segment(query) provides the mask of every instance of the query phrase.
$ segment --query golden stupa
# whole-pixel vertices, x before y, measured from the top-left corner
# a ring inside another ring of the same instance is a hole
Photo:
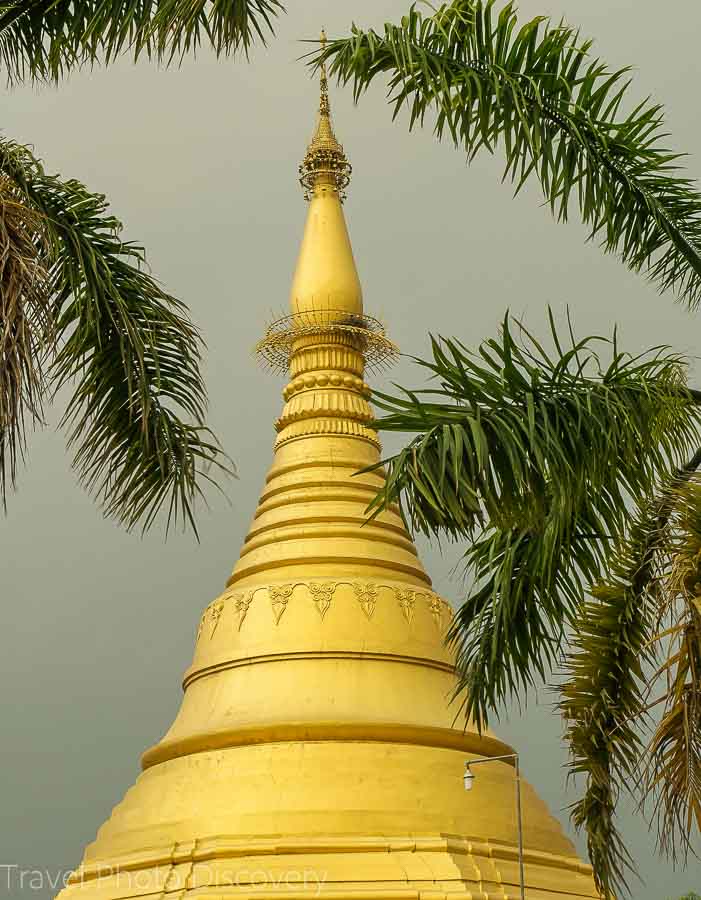
[[[249,534],[223,594],[206,608],[199,627],[193,663],[185,674],[183,706],[167,735],[143,755],[143,772],[101,829],[60,896],[61,900],[289,898],[416,900],[502,900],[521,896],[513,766],[500,760],[482,765],[471,793],[463,790],[464,763],[472,757],[499,756],[514,752],[493,736],[462,729],[449,705],[454,679],[453,660],[443,641],[452,607],[436,594],[397,512],[389,510],[367,523],[366,508],[382,484],[382,472],[354,475],[378,461],[380,449],[364,379],[365,365],[394,351],[378,322],[364,315],[361,290],[341,204],[351,169],[332,129],[325,75],[323,71],[319,123],[299,173],[311,204],[291,293],[291,315],[270,328],[258,349],[270,362],[290,368],[273,460]],[[525,885],[527,900],[579,900],[597,897],[591,873],[533,789],[523,784]]]

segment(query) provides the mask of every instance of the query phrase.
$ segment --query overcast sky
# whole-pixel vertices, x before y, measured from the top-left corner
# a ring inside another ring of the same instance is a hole
[[[206,375],[211,401],[211,423],[236,461],[240,479],[230,485],[231,506],[219,501],[201,515],[201,545],[189,536],[128,535],[106,520],[78,486],[53,412],[46,430],[33,436],[29,463],[0,530],[0,589],[4,626],[0,631],[0,692],[3,714],[0,748],[0,863],[56,871],[76,866],[84,848],[137,775],[139,755],[168,729],[180,702],[180,676],[190,661],[200,611],[219,593],[234,564],[267,470],[283,380],[260,371],[250,351],[269,319],[284,312],[306,209],[295,175],[314,123],[317,89],[298,60],[301,38],[314,37],[323,23],[331,36],[343,35],[351,22],[376,26],[405,12],[406,0],[357,0],[352,4],[293,0],[275,41],[246,62],[216,61],[206,53],[171,72],[124,61],[111,69],[78,74],[57,89],[21,89],[3,97],[2,129],[8,137],[32,144],[49,168],[107,194],[130,239],[146,244],[153,270],[172,292],[187,301],[207,340]],[[561,316],[569,303],[578,333],[607,332],[618,322],[623,346],[634,352],[663,342],[691,355],[697,353],[699,320],[585,240],[582,227],[555,225],[535,190],[515,198],[500,181],[501,160],[482,156],[470,168],[451,146],[438,146],[429,132],[407,135],[404,120],[393,124],[379,83],[356,109],[348,92],[331,91],[336,127],[355,168],[346,211],[368,312],[382,317],[405,354],[426,353],[429,332],[456,336],[471,346],[492,334],[507,307],[542,332],[547,303]],[[673,146],[689,152],[691,173],[701,173],[701,123],[699,107],[701,8],[696,0],[587,0],[523,0],[521,14],[563,16],[597,39],[596,49],[613,67],[635,63],[635,92],[666,103]],[[522,714],[511,710],[495,730],[521,751],[525,774],[567,828],[566,760],[548,693],[544,690]],[[699,867],[676,873],[653,856],[654,843],[643,823],[627,815],[623,827],[647,886],[635,890],[636,900],[664,900],[701,886]],[[423,558],[438,590],[457,603],[462,584],[451,576],[460,549],[423,546]],[[418,387],[420,374],[403,360],[388,377]],[[48,900],[52,891],[21,891],[15,883],[9,896]],[[8,890],[0,871],[0,897]]]

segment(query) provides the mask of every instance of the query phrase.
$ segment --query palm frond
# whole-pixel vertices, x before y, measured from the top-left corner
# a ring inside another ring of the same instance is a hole
[[[218,55],[242,50],[246,55],[255,39],[264,42],[271,33],[275,17],[284,10],[280,0],[145,0],[137,3],[58,0],[17,0],[0,4],[0,59],[9,83],[27,79],[56,80],[75,67],[104,60],[109,62],[122,53],[129,52],[137,59],[142,53],[168,63],[207,44]]]
[[[592,587],[592,599],[585,604],[575,626],[566,665],[567,679],[561,686],[560,708],[566,722],[566,737],[572,757],[571,773],[586,776],[585,795],[571,807],[575,827],[585,829],[597,883],[606,898],[624,894],[629,873],[636,871],[614,820],[621,787],[634,795],[640,792],[643,762],[646,754],[642,736],[648,725],[650,683],[649,672],[658,658],[657,627],[675,594],[671,576],[678,538],[680,497],[685,495],[701,462],[701,451],[697,451],[689,462],[671,476],[654,500],[644,503],[623,540],[609,556],[607,577]]]
[[[204,481],[210,481],[209,468],[227,470],[227,459],[205,422],[206,394],[200,370],[201,340],[182,303],[165,292],[145,269],[143,248],[121,239],[121,223],[108,213],[105,196],[89,192],[80,182],[46,174],[41,164],[27,148],[5,141],[0,144],[0,165],[28,207],[43,216],[49,243],[48,262],[53,315],[59,347],[50,372],[56,386],[75,385],[64,419],[74,454],[74,464],[83,484],[99,499],[106,513],[132,529],[137,523],[148,529],[161,508],[167,508],[167,527],[184,518],[197,532],[192,507]]]
[[[565,222],[574,203],[582,220],[606,251],[616,253],[634,271],[644,270],[661,291],[671,289],[693,309],[701,303],[701,194],[679,166],[680,155],[668,149],[662,107],[648,100],[637,104],[630,99],[628,69],[613,70],[591,54],[592,41],[581,39],[578,31],[562,23],[554,25],[542,17],[520,24],[512,2],[497,10],[494,0],[453,0],[426,17],[413,6],[398,25],[386,23],[383,34],[354,27],[349,37],[329,42],[326,50],[313,54],[312,66],[326,60],[341,83],[352,82],[357,100],[378,76],[389,79],[389,96],[396,117],[403,107],[409,110],[409,129],[422,124],[430,113],[439,139],[446,135],[472,159],[483,148],[493,153],[501,147],[506,159],[504,178],[515,182],[517,192],[531,177],[536,178],[555,217]]]
[[[655,511],[645,509],[623,542],[606,582],[592,588],[593,598],[584,605],[572,641],[574,645],[567,658],[568,680],[562,685],[560,707],[566,722],[566,738],[571,754],[570,772],[586,776],[584,795],[572,806],[571,815],[575,828],[586,830],[588,850],[598,886],[607,899],[627,891],[629,874],[634,872],[633,860],[626,849],[616,823],[616,811],[621,785],[627,785],[631,791],[638,782],[643,748],[641,728],[646,706],[645,667],[653,663],[652,643],[656,605],[654,595],[658,564],[656,552],[667,524]]]
[[[27,208],[13,183],[4,175],[0,175],[0,503],[6,509],[7,487],[15,487],[18,467],[26,449],[26,426],[41,423],[45,383],[44,363],[53,339],[54,324],[43,257],[45,246],[45,230],[42,216]]]
[[[680,486],[675,511],[675,539],[668,550],[671,563],[662,612],[671,622],[671,626],[656,637],[656,643],[664,645],[665,657],[654,684],[664,684],[662,695],[654,701],[663,705],[663,713],[650,742],[645,787],[654,798],[659,844],[662,851],[676,861],[679,850],[685,859],[691,847],[692,836],[701,837],[701,482],[697,477]]]
[[[374,403],[385,413],[375,425],[381,431],[396,431],[413,435],[405,449],[385,461],[387,484],[372,506],[373,512],[397,501],[414,530],[471,541],[465,559],[475,584],[455,619],[449,637],[457,653],[460,697],[466,714],[480,729],[507,698],[547,672],[558,654],[564,629],[573,624],[583,599],[583,584],[598,581],[611,546],[620,541],[631,521],[628,503],[644,503],[657,479],[682,462],[701,441],[701,413],[684,384],[684,360],[662,348],[634,359],[619,351],[616,341],[595,336],[563,343],[551,317],[552,349],[547,350],[522,328],[519,341],[512,334],[512,320],[506,316],[499,338],[484,342],[475,354],[453,340],[432,340],[433,359],[419,362],[439,382],[429,390],[392,395],[374,394]],[[605,365],[597,348],[607,349],[613,358]]]

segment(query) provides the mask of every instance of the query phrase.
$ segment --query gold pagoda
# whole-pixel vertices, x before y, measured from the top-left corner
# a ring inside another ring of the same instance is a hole
[[[344,900],[504,900],[521,896],[513,766],[501,760],[482,765],[473,791],[463,791],[464,762],[475,757],[508,755],[514,751],[489,733],[482,736],[455,723],[453,659],[444,642],[451,606],[435,593],[397,510],[389,509],[367,522],[366,508],[382,484],[382,470],[356,474],[378,463],[380,451],[364,375],[367,366],[395,352],[379,323],[364,313],[361,289],[341,204],[351,168],[332,128],[325,74],[322,70],[319,122],[299,174],[310,206],[290,298],[290,315],[270,327],[257,349],[269,363],[289,371],[271,466],[251,527],[224,593],[208,606],[200,622],[193,661],[185,675],[183,704],[168,734],[143,756],[143,772],[101,829],[60,896],[61,900],[244,900],[248,898]],[[529,900],[580,900],[598,897],[591,874],[533,789],[523,784],[525,897]]]

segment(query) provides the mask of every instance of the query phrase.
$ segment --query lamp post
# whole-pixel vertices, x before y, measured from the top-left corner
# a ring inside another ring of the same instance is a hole
[[[470,760],[465,763],[464,780],[464,787],[467,792],[472,789],[475,777],[471,770],[471,766],[482,763],[508,760],[513,761],[515,772],[518,837],[519,868],[520,874],[520,894],[521,900],[525,900],[525,890],[523,844],[522,817],[519,758],[516,753],[498,756],[478,758]]]

